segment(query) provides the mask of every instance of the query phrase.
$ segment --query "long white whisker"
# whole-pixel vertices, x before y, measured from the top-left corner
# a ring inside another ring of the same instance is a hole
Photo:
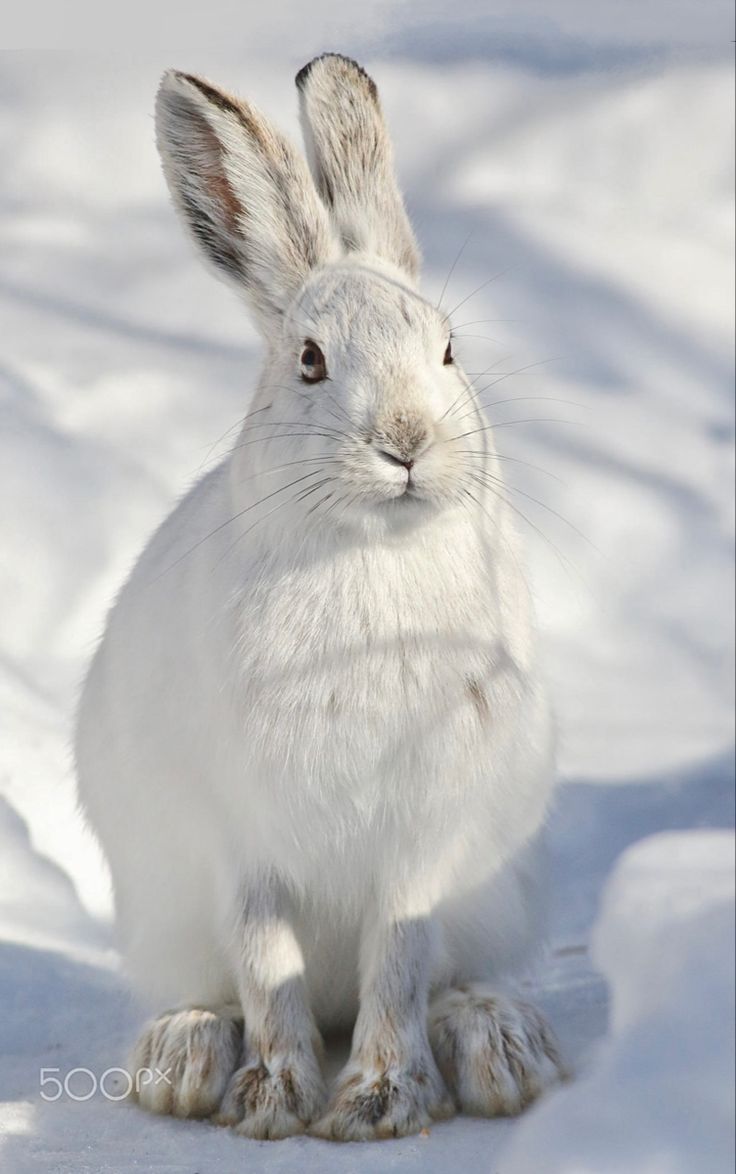
[[[482,504],[474,493],[467,488],[468,477],[463,478],[464,487],[461,492],[471,498],[492,524],[497,535],[502,541],[507,551],[511,556],[522,579],[526,583],[526,577],[513,549],[505,538],[500,528],[497,520],[493,516]]]
[[[448,443],[481,433],[488,431],[494,431],[499,428],[528,423],[555,423],[575,425],[580,423],[576,421],[554,418],[527,418],[511,421],[502,421],[497,423],[489,424],[477,429],[471,430],[457,436],[444,439],[438,443]]]
[[[298,500],[302,500],[302,496],[297,492],[285,501],[279,503],[260,518],[258,518],[239,535],[235,539],[212,567],[213,571],[232,551],[255,527],[263,522],[281,509],[293,503]],[[314,473],[310,474],[310,476],[318,475],[323,470],[318,470]],[[329,477],[319,484],[323,484],[332,479]],[[313,488],[317,489],[321,486],[316,484]],[[241,511],[241,516],[245,511]]]
[[[495,274],[482,283],[472,291],[447,314],[444,316],[447,321],[459,308],[494,281],[503,276],[514,268],[514,266],[510,266]]]
[[[303,475],[284,486],[279,487],[248,506],[217,526],[194,544],[151,581],[152,585],[178,565],[211,538],[244,515],[278,494],[311,477],[322,472],[322,468]]]
[[[237,429],[242,429],[249,418],[269,409],[272,405],[268,404],[251,412],[240,418],[232,425],[216,440],[211,444],[205,456],[195,470],[193,475],[196,476],[209,460],[211,455],[214,451],[222,442],[228,436]]]
[[[547,544],[554,553],[560,564],[568,573],[573,572],[580,580],[584,582],[582,575],[566,558],[544,532],[530,520],[526,514],[513,503],[502,493],[475,474],[470,474],[471,478],[478,484],[493,494],[518,516]]]
[[[548,470],[535,464],[519,458],[496,452],[492,454],[492,458],[499,460],[521,465],[528,468],[545,475],[554,480],[561,485],[566,484],[559,476]],[[473,457],[486,462],[488,461],[489,453],[485,451],[480,451],[472,449],[457,449],[458,455]]]
[[[588,406],[578,402],[551,396],[518,396],[495,401],[488,403],[484,403],[478,399],[477,406],[487,412],[496,407],[506,405],[511,403],[532,402],[548,402],[585,409]],[[470,411],[460,416],[455,417],[458,423],[463,420],[475,415],[475,411]]]
[[[528,364],[509,372],[503,372],[481,388],[474,390],[472,394],[471,399],[477,403],[481,395],[486,391],[509,378],[539,366],[544,365],[555,360],[552,358],[538,361]],[[460,417],[461,419],[466,417]]]
[[[256,444],[262,444],[278,440],[293,438],[311,438],[320,437],[335,441],[338,439],[332,434],[320,431],[306,432],[298,431],[296,432],[276,433],[269,436],[264,436],[258,437],[244,441],[232,448],[231,452],[236,452],[243,448]]]
[[[449,270],[435,308],[439,309],[452,276],[458,263],[462,256],[469,242],[473,235],[474,230],[471,230],[463,242]]]
[[[543,509],[566,525],[598,554],[603,557],[602,553],[592,540],[568,519],[546,503],[521,489],[497,478],[486,469],[476,471],[476,474],[490,478],[505,490],[518,494]]]

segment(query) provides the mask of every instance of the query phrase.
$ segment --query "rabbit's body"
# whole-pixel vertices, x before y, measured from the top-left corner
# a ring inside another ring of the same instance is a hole
[[[538,926],[526,855],[519,871],[527,899],[509,892],[512,859],[535,835],[545,814],[550,784],[549,724],[535,662],[526,591],[510,553],[492,568],[472,521],[441,515],[413,535],[400,534],[372,551],[345,540],[259,541],[257,528],[238,545],[227,526],[188,555],[194,536],[208,534],[244,506],[232,502],[227,461],[196,487],[157,533],[117,603],[89,679],[80,716],[78,760],[81,796],[110,856],[124,946],[143,991],[164,1002],[231,1000],[236,985],[221,948],[236,897],[248,877],[273,868],[287,880],[302,914],[301,940],[312,958],[305,968],[322,1026],[354,1018],[358,971],[356,938],[366,902],[384,884],[411,883],[418,914],[447,903],[447,930],[454,944],[445,965],[463,981],[501,972],[515,962]],[[491,897],[500,873],[505,903]],[[282,511],[280,526],[288,536],[291,518]]]
[[[295,1133],[319,1115],[324,1093],[313,1044],[315,1029],[356,1023],[352,1059],[318,1131],[330,1137],[365,1137],[410,1131],[451,1109],[437,1063],[460,1105],[481,1112],[515,1111],[557,1075],[552,1038],[531,1008],[455,985],[489,978],[517,964],[538,936],[537,847],[552,784],[552,726],[537,663],[531,606],[488,426],[450,352],[444,320],[412,287],[416,256],[398,195],[389,190],[381,218],[351,211],[351,202],[375,180],[383,133],[373,85],[352,62],[328,56],[300,76],[316,172],[322,176],[342,246],[291,150],[248,108],[196,79],[173,74],[162,90],[159,127],[168,179],[195,235],[218,264],[245,284],[271,344],[264,373],[232,454],[193,489],[153,537],[115,606],[83,692],[77,741],[80,796],[110,860],[123,949],[146,996],[184,1009],[161,1018],[140,1040],[137,1062],[174,1072],[173,1087],[141,1089],[143,1104],[189,1116],[213,1111],[255,1137]],[[350,185],[331,156],[333,101],[320,113],[319,98],[352,92],[342,114],[377,136],[370,152],[353,159]],[[438,994],[431,1017],[432,1055],[426,1017],[430,991]]]

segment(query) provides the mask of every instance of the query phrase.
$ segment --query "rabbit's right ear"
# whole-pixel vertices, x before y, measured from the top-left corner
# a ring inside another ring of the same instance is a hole
[[[326,211],[319,198],[306,162],[254,108],[194,76],[170,70],[164,76],[156,99],[156,139],[171,195],[193,237],[220,273],[234,280],[248,294],[261,327],[269,334],[310,272],[339,251]]]
[[[419,253],[408,219],[394,173],[392,147],[381,109],[375,84],[366,72],[353,60],[338,54],[326,54],[308,63],[297,75],[303,129],[308,155],[320,194],[330,211],[346,250],[372,253],[392,262],[412,278],[416,277],[419,266]]]

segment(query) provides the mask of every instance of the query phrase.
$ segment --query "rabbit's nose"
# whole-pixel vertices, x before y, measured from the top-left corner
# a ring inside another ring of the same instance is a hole
[[[376,452],[384,459],[394,464],[402,466],[410,470],[420,454],[432,444],[432,434],[427,421],[422,415],[413,413],[398,413],[383,422],[375,429],[375,437],[377,444]]]
[[[404,467],[410,472],[414,465],[414,460],[405,458],[397,455],[384,448],[376,448],[376,452],[378,456],[392,465]]]

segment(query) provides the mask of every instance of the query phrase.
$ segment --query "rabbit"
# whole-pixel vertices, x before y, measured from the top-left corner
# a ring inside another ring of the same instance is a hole
[[[455,354],[448,318],[418,292],[419,253],[395,178],[391,146],[374,81],[350,58],[328,53],[306,64],[297,77],[306,159],[253,107],[192,74],[166,72],[157,97],[156,140],[175,207],[209,264],[245,296],[266,345],[264,367],[230,455],[193,487],[149,541],[113,608],[81,693],[75,747],[80,803],[109,860],[121,946],[132,980],[153,1011],[170,1008],[144,1028],[131,1059],[132,1098],[152,1112],[213,1119],[255,1139],[280,1138],[303,1132],[340,1141],[407,1135],[455,1112],[514,1115],[565,1074],[550,1025],[506,984],[537,948],[544,930],[544,824],[554,787],[554,725],[537,650],[532,602],[490,428]],[[323,1070],[322,1034],[351,1028],[351,1055],[329,1094]]]

